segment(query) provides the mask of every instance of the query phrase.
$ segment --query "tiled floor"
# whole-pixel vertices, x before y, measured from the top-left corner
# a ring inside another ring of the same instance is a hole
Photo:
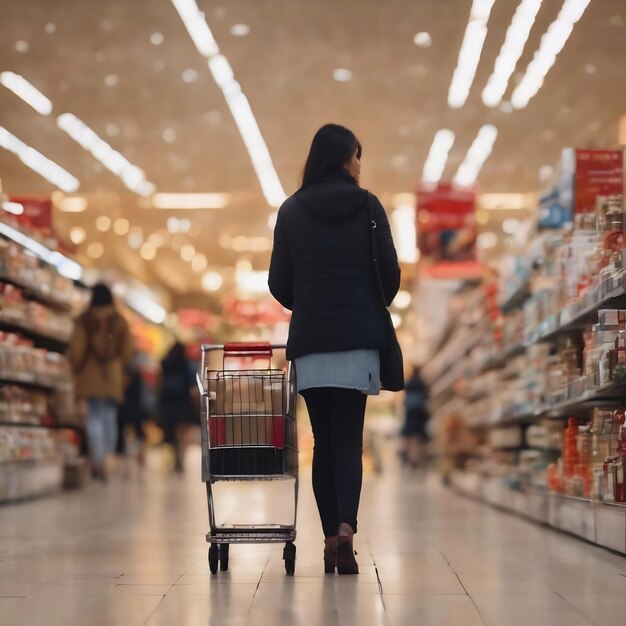
[[[157,476],[150,480],[114,481],[107,486],[93,485],[86,490],[0,509],[0,623],[4,626],[93,626],[298,625],[307,626],[316,624],[450,626],[569,626],[626,624],[626,558],[461,498],[429,481],[396,475],[366,480],[357,546],[362,574],[356,577],[323,576],[321,564],[321,536],[308,479],[301,485],[297,569],[295,578],[285,578],[280,547],[248,546],[231,547],[231,572],[212,577],[206,563],[206,499],[203,485],[192,474],[182,478]],[[239,496],[232,493],[224,499],[227,515],[241,512]],[[242,497],[246,502],[263,503],[262,495]]]

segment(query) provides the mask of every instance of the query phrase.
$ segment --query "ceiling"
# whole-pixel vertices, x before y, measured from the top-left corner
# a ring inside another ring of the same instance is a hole
[[[489,29],[470,96],[461,110],[447,107],[447,94],[472,4],[471,0],[197,0],[220,47],[248,99],[286,194],[294,191],[311,138],[318,127],[331,120],[352,127],[364,145],[362,182],[389,204],[394,193],[414,191],[436,130],[447,127],[457,134],[444,175],[451,179],[482,124],[494,124],[500,131],[493,152],[479,174],[480,190],[492,192],[524,192],[536,189],[539,167],[556,162],[563,146],[610,147],[617,143],[618,120],[626,111],[626,2],[622,0],[592,0],[536,97],[523,110],[511,112],[484,107],[480,97],[519,0],[496,0],[488,23]],[[0,87],[0,125],[77,176],[88,203],[85,213],[56,213],[57,232],[67,238],[70,226],[80,225],[88,232],[86,242],[77,248],[80,260],[98,267],[117,266],[148,282],[160,282],[183,303],[186,295],[200,292],[200,272],[192,269],[168,238],[154,260],[146,261],[128,246],[126,237],[95,230],[97,216],[125,217],[147,235],[164,227],[172,212],[141,208],[141,199],[56,126],[56,116],[68,112],[76,115],[134,164],[139,166],[160,192],[221,192],[231,194],[227,208],[174,213],[191,220],[191,231],[183,237],[207,258],[209,268],[233,267],[243,254],[220,247],[220,235],[269,237],[268,217],[274,209],[268,205],[233,117],[204,59],[193,44],[171,0],[3,0],[0,27],[0,69],[21,74],[53,101],[53,115],[42,116],[5,88]],[[0,175],[9,194],[49,194],[55,189],[6,150],[0,150]],[[506,96],[525,70],[544,33],[562,6],[561,0],[544,0]],[[267,251],[245,253],[255,270],[267,268]],[[96,240],[104,243],[104,253],[96,262],[86,257],[87,244]],[[335,68],[348,68],[353,74],[349,83],[332,79]],[[412,39],[423,30],[433,38],[430,47],[418,47]],[[250,26],[248,36],[235,36],[230,31],[236,23]]]

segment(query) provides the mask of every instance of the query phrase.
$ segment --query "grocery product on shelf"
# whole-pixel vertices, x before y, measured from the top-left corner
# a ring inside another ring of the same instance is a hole
[[[586,199],[588,211],[572,213],[574,205],[572,167],[579,153],[564,154],[566,176],[541,200],[546,210],[538,225],[561,229],[540,232],[515,263],[500,263],[509,273],[487,272],[490,290],[499,279],[498,312],[482,286],[463,291],[465,302],[460,314],[458,298],[450,315],[454,329],[424,372],[431,389],[431,409],[436,427],[445,429],[451,417],[475,433],[462,449],[449,450],[442,438],[442,454],[458,459],[446,465],[463,469],[466,475],[452,474],[462,488],[497,504],[507,499],[505,488],[520,497],[512,496],[507,507],[573,533],[571,524],[550,510],[550,497],[573,498],[589,501],[588,516],[617,515],[626,535],[626,498],[623,474],[626,445],[623,425],[626,402],[626,281],[624,241],[625,222],[623,196],[615,194]],[[587,521],[579,534],[592,541],[597,540]],[[542,514],[528,512],[539,503],[545,509]],[[617,508],[607,514],[601,507],[606,504]]]

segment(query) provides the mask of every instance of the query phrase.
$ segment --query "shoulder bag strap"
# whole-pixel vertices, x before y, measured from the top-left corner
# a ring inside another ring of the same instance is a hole
[[[375,218],[374,196],[368,192],[368,201],[370,224],[370,239],[371,243],[370,247],[371,257],[374,272],[377,285],[377,290],[384,308],[387,308],[381,276],[377,258],[378,252],[376,233],[377,224]]]

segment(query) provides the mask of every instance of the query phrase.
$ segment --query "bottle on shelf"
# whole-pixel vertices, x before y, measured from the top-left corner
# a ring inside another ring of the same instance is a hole
[[[614,502],[619,503],[626,503],[626,486],[625,482],[626,456],[626,432],[623,423],[620,427],[618,439],[618,446],[617,455],[613,462],[613,476]]]
[[[626,382],[626,311],[622,310],[618,310],[618,332],[615,341],[615,362],[613,370],[612,381],[615,384],[620,384]]]

